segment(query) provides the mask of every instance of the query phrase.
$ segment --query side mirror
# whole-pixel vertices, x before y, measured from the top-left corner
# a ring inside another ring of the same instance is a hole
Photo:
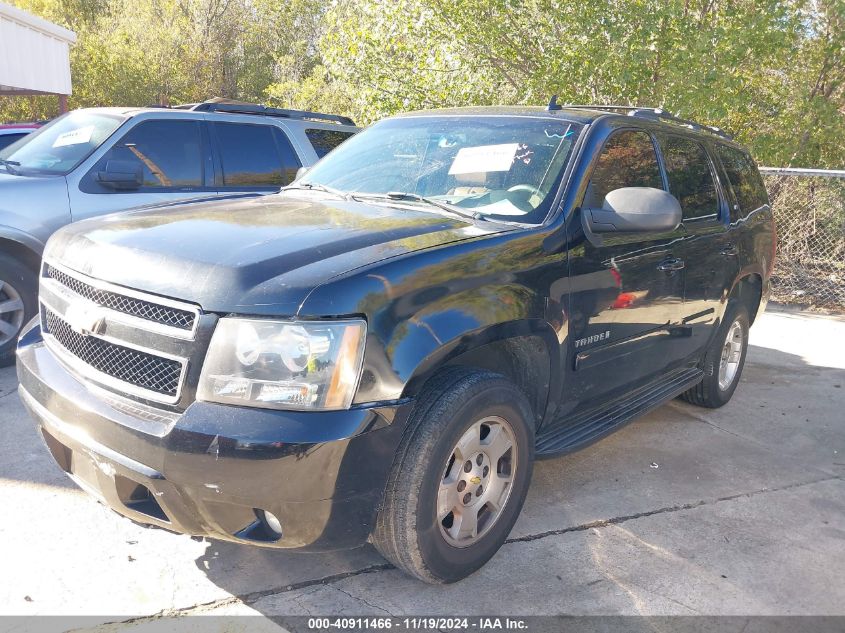
[[[645,187],[626,187],[611,191],[606,196],[601,209],[584,209],[583,213],[590,230],[596,233],[611,232],[658,232],[671,231],[678,227],[682,219],[682,213],[679,201],[672,195],[660,189]]]
[[[101,171],[97,172],[96,179],[102,186],[116,190],[131,190],[140,188],[143,183],[143,177],[142,168],[140,164],[128,161],[118,160],[108,160],[105,165],[105,169]]]
[[[295,181],[300,179],[301,178],[309,171],[308,168],[303,166],[298,169],[295,176]]]

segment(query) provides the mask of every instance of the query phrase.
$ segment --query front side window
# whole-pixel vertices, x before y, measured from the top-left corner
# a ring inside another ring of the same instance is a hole
[[[79,110],[64,115],[28,135],[21,140],[0,151],[0,160],[6,161],[5,168],[9,171],[23,175],[64,175],[70,172],[104,142],[126,119],[122,117],[83,110]]]
[[[310,128],[305,130],[305,134],[311,143],[319,159],[323,157],[353,135],[353,133],[344,131]]]
[[[681,206],[684,219],[694,219],[718,214],[718,196],[707,153],[701,144],[693,140],[677,136],[670,135],[661,137],[660,141],[669,187],[669,192],[677,198]]]
[[[761,177],[754,162],[749,155],[737,149],[719,144],[717,148],[717,152],[726,172],[737,203],[744,216],[763,206],[768,204],[768,197]]]
[[[300,165],[288,141],[274,126],[226,123],[215,123],[214,126],[219,144],[223,176],[223,186],[233,188],[278,188],[292,182]]]
[[[142,169],[142,188],[151,189],[162,189],[199,187],[203,186],[202,151],[199,122],[188,120],[152,120],[139,123],[114,145],[98,163],[104,165],[111,161],[125,161],[129,166]]]
[[[422,116],[388,119],[377,123],[346,141],[309,171],[303,180],[306,184],[321,185],[364,197],[389,197],[411,201],[415,196],[420,207],[434,209],[435,204],[450,205],[456,210],[491,218],[529,223],[540,223],[548,215],[574,144],[582,128],[578,124],[547,118],[506,116]]]
[[[655,150],[650,135],[643,131],[633,130],[623,130],[614,133],[605,144],[599,157],[588,185],[584,203],[585,208],[601,208],[608,193],[619,188],[630,187],[643,187],[662,188],[663,186]]]

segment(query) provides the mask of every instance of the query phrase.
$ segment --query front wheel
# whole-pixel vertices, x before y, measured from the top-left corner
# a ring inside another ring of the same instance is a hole
[[[728,305],[719,331],[707,350],[702,365],[705,376],[700,383],[683,394],[681,398],[693,404],[710,408],[719,408],[729,401],[737,387],[744,365],[747,353],[749,326],[748,312],[745,306],[738,302],[732,301]]]
[[[35,273],[18,261],[7,255],[0,253],[0,367],[11,364],[14,360],[16,345],[19,333],[23,327],[37,312],[37,278]]]
[[[501,375],[454,366],[433,379],[418,400],[397,453],[373,538],[376,547],[383,556],[408,573],[429,583],[450,583],[466,577],[484,565],[503,544],[521,510],[531,477],[533,465],[534,427],[531,409],[524,394]]]

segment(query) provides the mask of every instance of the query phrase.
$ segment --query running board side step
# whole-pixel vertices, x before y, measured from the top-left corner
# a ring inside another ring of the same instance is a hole
[[[698,383],[703,377],[703,371],[698,368],[687,368],[674,371],[603,407],[585,412],[563,421],[557,420],[550,430],[537,436],[535,453],[538,458],[551,457],[575,451],[588,445],[602,438],[643,414],[664,404]]]

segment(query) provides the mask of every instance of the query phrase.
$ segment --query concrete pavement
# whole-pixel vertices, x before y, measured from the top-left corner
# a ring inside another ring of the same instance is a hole
[[[0,529],[0,614],[89,614],[104,622],[132,619],[132,627],[144,629],[160,614],[394,614],[845,614],[845,391],[845,319],[779,312],[765,314],[753,328],[744,379],[730,405],[712,412],[675,401],[575,455],[537,463],[529,498],[508,543],[482,571],[450,587],[428,587],[390,568],[371,548],[321,555],[285,553],[207,541],[141,528],[103,508],[76,488],[50,460],[17,398],[14,371],[0,369],[0,506],[4,511]]]

